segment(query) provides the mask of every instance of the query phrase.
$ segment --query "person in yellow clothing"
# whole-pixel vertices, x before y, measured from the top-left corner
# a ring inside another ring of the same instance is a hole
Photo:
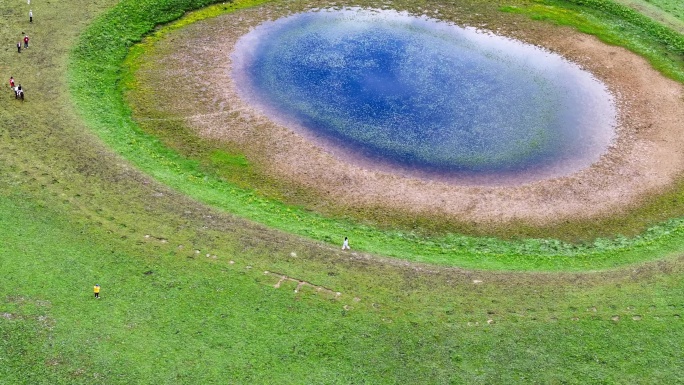
[[[100,285],[98,284],[97,283],[94,287],[94,294],[95,298],[101,298],[99,297],[100,289]]]

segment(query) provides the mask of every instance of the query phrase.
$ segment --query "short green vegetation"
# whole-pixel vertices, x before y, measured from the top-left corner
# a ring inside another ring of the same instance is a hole
[[[642,14],[668,26],[681,33],[684,33],[684,3],[677,0],[618,0],[617,3],[627,6]]]
[[[430,384],[545,383],[676,383],[681,373],[682,307],[682,262],[644,266],[611,274],[565,275],[507,275],[446,271],[427,272],[420,266],[400,267],[378,261],[356,259],[282,237],[265,237],[253,229],[231,226],[231,236],[214,224],[222,218],[204,221],[207,230],[175,230],[181,224],[200,226],[203,220],[171,218],[164,225],[150,213],[128,218],[121,202],[108,205],[107,210],[119,206],[121,212],[103,216],[101,226],[91,219],[75,224],[70,216],[83,216],[81,211],[65,215],[63,209],[75,203],[61,203],[58,197],[47,199],[43,208],[5,197],[0,200],[3,215],[3,245],[0,263],[4,278],[0,291],[0,384],[123,384],[140,383],[199,384],[222,383]],[[94,300],[91,286],[101,284],[101,299]],[[190,203],[183,208],[194,211],[198,208]],[[300,279],[311,283],[298,288]],[[294,280],[281,280],[285,273]]]
[[[0,358],[0,384],[352,384],[631,383],[672,384],[681,382],[683,367],[684,262],[680,219],[669,220],[636,237],[594,241],[584,247],[551,240],[508,242],[455,235],[444,236],[444,243],[397,230],[383,231],[318,215],[265,198],[249,187],[249,174],[259,172],[236,151],[224,151],[208,145],[195,154],[181,155],[156,136],[135,128],[119,88],[124,73],[120,66],[131,46],[159,23],[174,20],[189,10],[209,3],[195,0],[33,1],[34,24],[29,25],[25,0],[0,1],[0,39],[12,43],[23,30],[32,37],[31,48],[18,55],[12,48],[0,52],[3,77],[14,76],[27,90],[24,104],[6,96],[0,107]],[[652,259],[656,261],[600,272],[550,273],[509,273],[447,268],[357,253],[359,247],[418,260],[511,269],[590,270]],[[220,177],[228,169],[248,175],[247,179],[229,184]],[[350,234],[352,252],[339,251],[342,235]],[[261,225],[282,216],[273,226],[305,236],[293,235]],[[101,284],[101,300],[93,299],[94,284]]]
[[[646,3],[652,4],[666,13],[670,14],[676,18],[684,21],[684,3],[674,0],[647,0]]]
[[[654,66],[666,75],[680,81],[684,81],[684,72],[682,64],[684,59],[684,35],[677,32],[649,18],[626,6],[606,0],[570,0],[566,1],[540,0],[535,5],[520,7],[507,6],[500,8],[504,11],[528,14],[534,19],[551,21],[561,25],[567,25],[572,26],[585,33],[595,35],[607,43],[625,47],[649,59]]]

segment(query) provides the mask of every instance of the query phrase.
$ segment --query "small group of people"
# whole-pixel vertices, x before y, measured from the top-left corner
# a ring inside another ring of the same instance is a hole
[[[11,75],[9,81],[10,88],[14,91],[15,95],[15,99],[19,99],[24,100],[24,92],[22,88],[21,84],[16,85],[14,79]]]
[[[29,47],[29,41],[30,39],[28,35],[23,32],[21,33],[24,35],[23,42],[23,47],[24,49],[28,49]],[[21,53],[22,45],[21,41],[19,42],[17,42],[17,47],[18,53]]]
[[[14,78],[10,75],[9,83],[11,88],[15,95],[15,99],[19,99],[24,100],[24,91],[21,84],[15,84]],[[17,42],[17,52],[21,53],[22,48],[28,50],[29,46],[30,37],[24,32],[22,32],[23,38],[23,46],[21,41]],[[33,13],[31,8],[28,13],[29,19],[29,23],[33,23]],[[29,5],[30,5],[30,0],[27,0]]]

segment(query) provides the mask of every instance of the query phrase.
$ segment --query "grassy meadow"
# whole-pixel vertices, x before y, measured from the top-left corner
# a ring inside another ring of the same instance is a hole
[[[619,0],[616,2],[629,7],[652,18],[681,33],[684,33],[684,3],[674,0]]]
[[[7,0],[0,3],[0,37],[6,44],[0,55],[2,77],[13,76],[27,90],[25,103],[13,100],[5,79],[0,132],[0,384],[302,384],[683,383],[684,363],[684,259],[679,188],[641,209],[653,215],[646,221],[635,219],[631,236],[591,238],[593,226],[579,232],[588,242],[574,243],[542,238],[511,240],[455,233],[433,238],[404,230],[317,214],[221,178],[201,157],[162,145],[163,141],[137,126],[122,95],[131,64],[123,65],[131,47],[158,25],[177,19],[187,11],[210,4],[208,0],[39,1]],[[487,9],[525,20],[576,24],[613,38],[623,28],[626,43],[643,48],[660,70],[677,79],[681,58],[670,54],[679,44],[653,24],[614,26],[620,15],[583,6],[580,1],[539,3],[515,0],[468,2],[463,9]],[[257,4],[246,1],[194,13],[172,29],[198,18]],[[214,162],[238,169],[246,164],[238,155],[209,152]],[[24,31],[31,36],[31,47],[18,55],[14,46]],[[350,233],[352,252],[340,252],[339,242]],[[93,299],[92,285],[102,285],[101,300]],[[33,9],[34,23],[28,24],[28,10]]]

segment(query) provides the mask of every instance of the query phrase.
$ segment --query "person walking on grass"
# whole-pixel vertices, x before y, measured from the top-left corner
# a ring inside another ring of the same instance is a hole
[[[350,250],[350,248],[348,242],[348,237],[345,237],[343,242],[342,249],[343,250]]]
[[[23,40],[24,42],[24,47],[25,49],[29,48],[29,39],[28,35],[25,35]]]
[[[12,76],[10,76],[9,81],[10,86],[13,90],[15,86],[15,82]]]
[[[31,9],[29,12],[29,20],[31,24],[33,20],[33,14]]]
[[[99,297],[100,289],[100,285],[98,284],[97,283],[94,287],[94,297],[97,299],[101,298]]]
[[[22,45],[21,47],[21,42],[17,42],[17,47],[18,53],[21,53],[21,49]]]

